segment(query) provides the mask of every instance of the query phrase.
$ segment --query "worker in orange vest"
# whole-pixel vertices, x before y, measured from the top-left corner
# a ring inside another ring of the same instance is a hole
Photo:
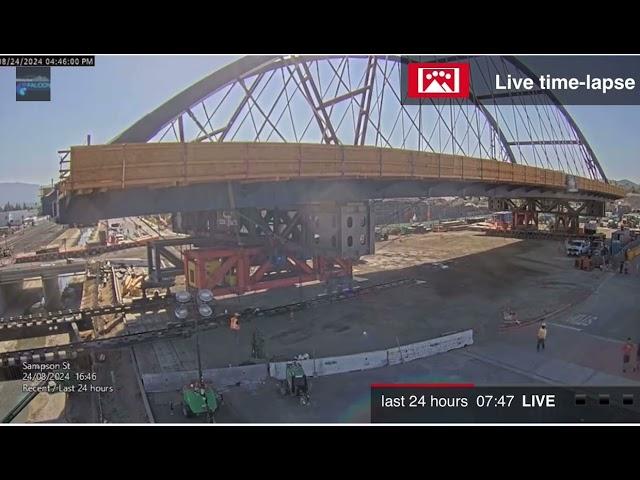
[[[235,313],[230,319],[230,329],[233,330],[240,330],[239,320],[238,318],[239,314]]]

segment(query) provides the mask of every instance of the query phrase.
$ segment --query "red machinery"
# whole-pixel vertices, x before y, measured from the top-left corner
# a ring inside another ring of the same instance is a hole
[[[334,277],[352,277],[352,261],[348,259],[332,258],[321,256],[314,256],[310,262],[299,258],[291,252],[269,255],[263,247],[238,247],[215,249],[210,248],[189,250],[184,253],[184,266],[187,288],[210,288],[216,295],[239,294],[251,291],[292,286],[296,284],[318,280],[324,281]]]
[[[501,212],[496,212],[492,214],[491,222],[496,230],[503,231],[511,230],[512,226],[513,219],[513,215],[511,211],[503,211]]]
[[[513,212],[513,224],[512,228],[515,230],[538,230],[538,214],[536,211],[522,210],[517,210]]]

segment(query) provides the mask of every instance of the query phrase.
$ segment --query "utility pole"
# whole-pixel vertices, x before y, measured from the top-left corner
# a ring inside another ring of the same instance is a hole
[[[208,401],[204,382],[202,366],[201,361],[200,346],[199,341],[199,323],[200,311],[195,317],[195,332],[196,352],[198,372],[199,390],[203,398],[205,405],[207,413],[207,417],[208,423],[213,423],[212,413]]]

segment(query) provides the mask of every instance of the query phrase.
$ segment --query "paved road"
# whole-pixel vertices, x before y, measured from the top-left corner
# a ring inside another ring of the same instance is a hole
[[[259,386],[230,389],[223,392],[225,403],[216,416],[216,420],[221,423],[313,423],[317,422],[326,423],[368,423],[370,419],[370,383],[418,383],[459,382],[494,383],[497,376],[508,384],[530,384],[538,382],[530,377],[469,357],[458,352],[450,352],[441,355],[400,365],[373,370],[316,378],[311,383],[311,405],[304,407],[291,397],[284,397],[279,394],[277,384],[271,380]],[[186,420],[180,411],[180,392],[153,394],[149,396],[154,416],[158,422],[182,422]],[[171,416],[171,401],[174,405],[174,412]]]
[[[64,227],[49,220],[40,220],[34,227],[27,227],[21,230],[17,233],[7,237],[1,241],[0,246],[8,246],[13,250],[14,254],[33,251],[50,243],[64,231]]]
[[[318,357],[389,348],[398,344],[406,344],[440,336],[447,332],[473,328],[477,339],[483,341],[497,338],[499,326],[503,320],[502,309],[510,303],[522,319],[537,317],[545,311],[552,311],[580,298],[597,286],[604,274],[597,272],[582,272],[573,268],[573,260],[567,257],[555,242],[537,241],[502,244],[503,239],[496,239],[498,247],[475,255],[469,255],[448,261],[444,270],[441,264],[429,264],[362,275],[365,285],[383,282],[398,278],[414,277],[425,280],[425,284],[403,288],[391,289],[382,293],[295,313],[293,317],[285,316],[267,318],[242,326],[237,334],[225,328],[201,334],[204,368],[215,368],[250,360],[252,333],[258,328],[266,339],[265,348],[267,356],[279,359],[289,359],[296,355],[306,353]],[[245,306],[265,307],[312,298],[327,287],[321,285],[301,288],[281,289],[262,294],[248,295],[220,302],[220,308],[239,309]],[[180,363],[187,369],[197,368],[192,338],[164,341],[177,358],[172,363]],[[162,371],[155,347],[144,346],[136,347],[143,373],[156,373]],[[424,242],[428,247],[429,235],[424,235]],[[459,236],[451,234],[450,239],[454,240]]]
[[[561,313],[547,320],[549,332],[545,352],[537,352],[535,347],[538,324],[514,328],[491,337],[486,336],[472,347],[405,364],[386,368],[318,378],[313,380],[312,405],[305,408],[298,405],[293,399],[279,396],[276,384],[272,381],[251,387],[237,387],[224,392],[225,404],[217,416],[218,422],[369,422],[369,387],[371,383],[470,382],[481,385],[546,384],[602,386],[625,385],[640,386],[640,370],[622,372],[622,340],[630,335],[635,339],[640,336],[640,326],[637,322],[639,304],[635,300],[640,282],[640,276],[627,276],[611,273],[575,271],[584,277],[598,280],[592,285],[594,293]],[[149,395],[157,421],[184,422],[178,406],[171,415],[170,404],[179,405],[180,399],[179,391]],[[615,299],[615,308],[608,308],[603,299]],[[184,359],[182,352],[176,351],[177,358]]]

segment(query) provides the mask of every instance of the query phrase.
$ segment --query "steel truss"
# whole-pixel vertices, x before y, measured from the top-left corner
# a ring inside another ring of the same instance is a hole
[[[297,209],[272,209],[244,208],[229,212],[213,211],[182,215],[182,224],[189,227],[189,232],[208,236],[211,240],[209,245],[185,252],[183,259],[187,286],[194,289],[203,288],[211,289],[216,295],[237,294],[253,291],[291,286],[312,281],[326,281],[333,278],[352,278],[352,259],[342,258],[338,249],[320,251],[315,247],[306,227],[308,216],[303,213],[304,207]]]
[[[606,177],[592,149],[567,111],[549,91],[535,90],[524,95],[520,92],[494,92],[491,84],[496,73],[523,75],[536,80],[536,75],[515,57],[466,57],[473,75],[473,90],[469,99],[444,102],[425,101],[418,105],[403,105],[400,84],[403,58],[391,56],[249,56],[229,64],[188,88],[138,121],[115,138],[112,143],[171,141],[212,142],[230,142],[234,141],[320,143],[398,148],[488,158],[559,170],[571,174],[606,181]],[[460,57],[434,58],[438,62],[460,61]]]
[[[555,219],[553,226],[553,232],[575,234],[579,233],[580,216],[597,218],[604,216],[604,202],[591,200],[585,201],[573,201],[542,199],[503,199],[493,203],[492,207],[496,210],[510,210],[512,215],[511,231],[538,231],[540,213],[553,215]]]

